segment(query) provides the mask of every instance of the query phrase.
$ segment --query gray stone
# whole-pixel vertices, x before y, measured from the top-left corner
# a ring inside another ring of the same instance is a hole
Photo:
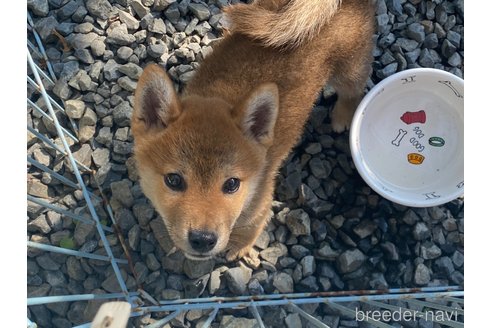
[[[263,250],[267,248],[270,242],[270,237],[267,231],[263,230],[255,242],[255,246],[256,246]]]
[[[367,258],[360,250],[356,248],[357,249],[348,250],[344,251],[337,259],[337,264],[338,270],[342,273],[349,273],[354,271],[360,268]]]
[[[275,288],[277,288],[280,293],[292,293],[294,290],[294,284],[293,280],[291,276],[283,272],[274,273],[272,283]]]
[[[162,56],[165,53],[167,53],[167,48],[165,44],[163,43],[157,43],[155,44],[150,44],[147,48],[147,52],[150,56],[154,58],[158,58]]]
[[[109,149],[105,148],[96,148],[92,154],[92,159],[95,165],[99,168],[109,163],[110,157],[110,153]]]
[[[47,234],[51,232],[51,228],[46,219],[46,215],[42,214],[35,219],[29,222],[27,226],[27,230],[31,232],[40,232],[44,234]]]
[[[140,76],[142,74],[143,70],[140,66],[133,63],[127,63],[127,64],[119,66],[118,70],[122,73],[131,78],[132,79],[137,80]]]
[[[122,230],[126,232],[130,230],[135,224],[136,226],[136,221],[134,217],[133,216],[132,212],[125,208],[121,208],[117,210],[116,211],[115,216],[116,222]]]
[[[455,271],[451,258],[447,257],[448,256],[444,256],[439,258],[434,261],[433,268],[435,272],[444,274],[447,278],[448,277]]]
[[[149,31],[155,33],[164,35],[165,33],[166,35],[166,26],[163,20],[159,18],[155,18],[157,19],[154,19],[148,28]]]
[[[314,274],[316,269],[316,262],[314,256],[309,255],[302,258],[301,262],[300,260],[301,267],[302,265],[303,277],[306,277]]]
[[[87,9],[91,15],[101,19],[104,20],[108,19],[112,8],[111,4],[106,0],[87,0],[85,4]]]
[[[96,113],[89,107],[87,107],[84,114],[82,118],[80,119],[79,124],[80,127],[87,126],[95,126],[98,120],[97,117]]]
[[[50,257],[49,253],[47,253],[36,257],[36,263],[43,269],[49,271],[56,271],[60,269],[60,265],[56,262]]]
[[[127,156],[131,154],[133,149],[133,144],[129,142],[125,142],[117,140],[114,140],[113,143],[113,149],[114,153],[122,155]]]
[[[377,225],[372,221],[368,220],[362,220],[358,225],[354,227],[353,231],[359,236],[359,238],[363,239],[373,234],[376,229],[377,229]]]
[[[463,266],[464,262],[464,257],[463,253],[459,252],[460,251],[456,251],[453,253],[452,260],[456,268],[459,268]]]
[[[413,23],[407,26],[407,35],[412,39],[420,43],[424,41],[425,39],[425,34],[423,25],[419,23]]]
[[[80,222],[76,224],[76,225],[73,238],[77,245],[82,245],[95,234],[96,230],[95,226],[92,224],[87,224]]]
[[[104,127],[99,130],[99,134],[96,137],[96,141],[104,145],[108,146],[110,145],[113,138],[113,135],[111,131],[110,127]]]
[[[436,245],[432,243],[426,243],[422,244],[420,249],[421,251],[421,255],[424,260],[430,260],[435,259],[441,256],[441,249]]]
[[[65,102],[65,110],[68,117],[75,119],[79,119],[84,115],[85,111],[85,104],[83,101],[75,99],[71,99],[66,101]]]
[[[136,90],[137,82],[133,80],[127,76],[122,76],[124,77],[120,77],[117,81],[118,85],[122,87],[123,89],[133,93]]]
[[[168,8],[171,4],[176,3],[176,0],[155,0],[154,3],[153,10],[156,11],[163,11]]]
[[[64,274],[59,270],[55,270],[51,271],[42,271],[44,279],[50,286],[55,287],[65,287],[67,283],[67,281]]]
[[[138,29],[140,25],[138,20],[129,13],[121,10],[119,12],[119,17],[121,22],[125,24],[130,31],[134,31]]]
[[[76,50],[85,49],[89,47],[90,47],[94,40],[95,40],[99,37],[96,33],[92,32],[88,33],[73,33],[66,37],[67,42]]]
[[[256,319],[238,318],[231,315],[224,315],[222,318],[218,327],[221,328],[254,328],[258,326],[257,321]]]
[[[395,243],[393,243],[389,241],[384,241],[386,242],[381,243],[380,246],[383,251],[385,255],[386,259],[393,261],[399,261],[400,257],[398,251],[398,250],[394,244]]]
[[[131,249],[135,251],[138,251],[139,249],[141,233],[141,230],[139,226],[138,225],[134,225],[128,232],[128,244]]]
[[[56,38],[53,34],[52,32],[58,25],[59,24],[55,17],[51,16],[47,16],[49,17],[39,19],[34,25],[34,27],[39,35],[43,41],[43,42],[48,43],[52,41],[56,40]]]
[[[212,272],[213,269],[215,264],[215,260],[212,259],[200,261],[191,260],[186,258],[183,264],[183,270],[186,275],[191,279],[195,279],[203,276]]]
[[[315,253],[315,257],[320,259],[327,260],[336,260],[336,258],[340,255],[340,251],[336,250],[333,250],[328,243],[322,243],[323,246],[316,250]]]
[[[83,281],[87,278],[87,273],[83,270],[82,266],[79,260],[72,256],[69,256],[66,261],[67,273],[70,278],[75,280],[78,281]]]
[[[190,4],[188,7],[193,14],[197,17],[199,21],[207,20],[210,16],[210,12],[208,8],[204,5],[199,3],[190,3]]]
[[[149,13],[150,13],[150,9],[143,5],[141,1],[139,0],[132,0],[130,3],[131,6],[139,17],[142,19],[143,18]]]
[[[424,222],[418,222],[414,227],[413,231],[412,231],[414,239],[420,241],[424,240],[430,237],[431,236],[431,232],[427,226]]]
[[[160,269],[161,267],[160,263],[156,257],[153,253],[149,253],[146,257],[146,264],[148,268],[152,271],[156,271]]]
[[[109,31],[107,35],[106,42],[109,43],[117,45],[124,46],[129,45],[136,41],[136,39],[134,35],[128,33],[127,25],[123,24],[119,24],[121,25],[117,25],[110,29],[108,29]]]
[[[127,60],[131,57],[133,53],[133,49],[129,47],[125,46],[121,46],[123,47],[119,47],[117,51],[117,57],[125,61]]]
[[[31,10],[34,15],[38,16],[43,17],[47,16],[49,9],[48,0],[27,0],[27,6],[29,10]]]
[[[430,272],[428,268],[428,267],[421,263],[416,266],[414,276],[414,280],[417,285],[427,285],[430,281]]]
[[[106,50],[106,45],[104,41],[106,39],[98,37],[100,38],[96,38],[90,45],[91,50],[93,55],[97,57],[103,56]],[[90,75],[91,77],[92,79],[92,75]]]
[[[231,292],[237,295],[243,295],[247,288],[247,284],[251,278],[252,272],[250,268],[241,265],[238,267],[232,268],[224,272],[224,276],[226,280],[227,285]]]
[[[132,108],[128,102],[124,101],[114,108],[113,113],[113,118],[116,124],[120,127],[125,127],[130,126],[133,109]]]
[[[286,220],[286,224],[289,229],[293,235],[297,236],[302,235],[311,235],[310,219],[308,214],[304,210],[300,209],[296,209],[291,211],[287,215]]]
[[[103,69],[103,73],[106,80],[110,81],[114,81],[121,77],[121,74],[119,70],[120,64],[118,64],[115,60],[111,59],[109,59],[104,65]]]
[[[276,264],[278,258],[287,255],[288,251],[286,246],[283,244],[276,242],[269,247],[265,249],[260,252],[260,257],[269,262],[273,264]]]
[[[287,316],[284,320],[285,324],[285,327],[290,328],[301,328],[303,327],[300,316],[298,313],[292,313],[288,315]]]

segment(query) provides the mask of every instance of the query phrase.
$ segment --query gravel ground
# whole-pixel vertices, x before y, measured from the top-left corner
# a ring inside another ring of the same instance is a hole
[[[58,79],[49,94],[65,105],[67,114],[78,127],[79,144],[72,144],[73,155],[96,173],[82,176],[92,191],[99,185],[108,198],[131,255],[136,277],[128,266],[121,266],[127,287],[132,291],[140,286],[158,300],[196,297],[275,293],[453,285],[462,285],[464,278],[464,200],[459,199],[441,206],[424,209],[401,206],[381,198],[367,186],[358,174],[351,159],[347,133],[336,134],[331,131],[329,115],[336,97],[332,88],[326,86],[316,103],[302,139],[283,166],[278,179],[271,221],[256,243],[258,255],[252,262],[225,263],[221,258],[197,263],[187,259],[179,252],[166,256],[172,247],[164,241],[158,216],[141,191],[132,154],[133,139],[130,130],[133,96],[137,80],[147,62],[164,63],[171,77],[181,86],[189,80],[202,59],[212,52],[212,45],[220,36],[222,25],[221,7],[238,1],[222,0],[199,1],[179,0],[27,0],[28,6]],[[368,89],[384,78],[398,71],[416,67],[435,67],[463,77],[464,40],[463,1],[378,0],[376,4],[373,72],[367,85]],[[112,268],[104,262],[44,252],[29,247],[27,261],[28,296],[120,292]],[[29,240],[101,254],[105,251],[93,225],[75,224],[72,219],[29,202],[27,232]],[[89,217],[82,194],[30,165],[28,171],[28,194],[56,204],[81,216]],[[41,327],[69,327],[90,321],[101,303],[93,301],[30,306],[27,315]],[[62,175],[75,181],[73,174],[65,158],[30,135],[27,146],[28,155]],[[266,325],[272,326],[309,327],[308,323],[286,307],[260,309]],[[357,327],[357,323],[324,306],[307,306],[303,308],[332,327]],[[237,310],[233,312],[220,311],[213,327],[253,327],[254,320],[248,312]],[[29,125],[59,144],[55,129],[49,121],[28,107],[27,121]],[[207,312],[191,311],[172,320],[172,327],[199,327]],[[116,235],[108,233],[108,240],[116,257],[125,258]],[[129,326],[142,327],[161,315],[155,314],[133,319]],[[43,109],[44,104],[35,91],[28,86],[28,96]],[[96,208],[104,223],[111,222],[101,203]],[[70,126],[67,117],[60,115],[63,126]],[[407,327],[427,327],[428,322],[422,322]]]

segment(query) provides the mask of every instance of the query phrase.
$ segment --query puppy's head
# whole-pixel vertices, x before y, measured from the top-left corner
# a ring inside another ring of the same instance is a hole
[[[190,96],[179,99],[172,83],[165,72],[157,65],[149,65],[145,69],[137,84],[132,122],[132,130],[135,141],[135,154],[142,188],[162,217],[174,244],[190,258],[205,259],[224,250],[228,243],[231,231],[242,212],[254,195],[266,164],[266,153],[273,140],[273,132],[278,110],[278,92],[275,84],[263,84],[235,106],[231,106],[221,99]]]

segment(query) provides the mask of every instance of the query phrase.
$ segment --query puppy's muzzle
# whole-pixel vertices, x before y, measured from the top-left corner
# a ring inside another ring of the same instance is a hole
[[[216,233],[208,231],[196,230],[191,230],[188,234],[188,239],[192,249],[196,251],[201,253],[205,253],[210,251],[216,246],[218,238]]]

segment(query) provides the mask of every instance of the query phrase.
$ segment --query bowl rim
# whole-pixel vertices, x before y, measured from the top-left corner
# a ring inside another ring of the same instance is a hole
[[[353,161],[359,174],[363,179],[373,190],[386,199],[404,206],[415,207],[431,207],[441,205],[463,196],[464,194],[464,188],[458,189],[454,192],[440,197],[429,200],[416,201],[415,199],[410,200],[404,197],[387,192],[381,185],[375,182],[381,181],[372,170],[370,170],[363,158],[362,153],[357,145],[358,135],[362,122],[362,113],[367,106],[377,94],[382,89],[411,73],[438,75],[456,82],[464,88],[464,80],[456,75],[440,69],[430,68],[412,68],[395,73],[382,80],[377,84],[367,93],[359,104],[354,114],[350,128],[349,143]]]

